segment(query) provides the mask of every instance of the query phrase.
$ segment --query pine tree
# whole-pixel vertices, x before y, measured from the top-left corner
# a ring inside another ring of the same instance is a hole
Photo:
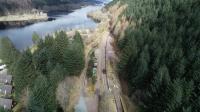
[[[55,97],[54,89],[52,89],[49,83],[45,77],[41,75],[39,76],[38,76],[34,83],[34,85],[33,89],[30,94],[28,105],[27,111],[30,112],[52,112],[56,110]]]
[[[8,66],[10,66],[17,60],[20,55],[20,52],[16,49],[11,41],[8,37],[4,37],[6,38],[0,38],[0,58],[3,62],[5,64]]]
[[[66,33],[63,31],[59,32],[55,32],[57,33],[54,35],[56,35],[55,39],[54,50],[56,55],[54,56],[59,63],[63,63],[63,57],[64,51],[68,46],[68,39]]]
[[[32,61],[32,55],[29,49],[28,51],[27,49],[26,53],[25,51],[16,63],[18,64],[15,64],[15,69],[13,73],[14,79],[15,91],[17,98],[17,100],[20,96],[22,92],[22,90],[29,86],[31,84],[32,80],[34,80],[36,76],[36,71],[35,73],[34,67]]]
[[[126,17],[127,21],[136,23],[135,26],[130,25],[127,29],[123,38],[117,41],[120,54],[119,71],[120,77],[124,78],[128,83],[130,90],[128,95],[138,95],[136,91],[141,91],[141,94],[137,97],[141,105],[139,105],[143,111],[148,112],[198,112],[200,108],[199,104],[200,84],[199,82],[200,78],[199,69],[200,57],[199,53],[200,49],[200,40],[199,38],[200,34],[199,30],[200,22],[200,14],[198,10],[200,9],[200,1],[196,0],[116,0],[113,2],[119,1],[123,4],[129,4],[123,13]]]
[[[78,48],[73,47],[72,48],[68,48],[65,50],[64,57],[64,67],[66,70],[67,71],[71,74],[69,75],[79,75],[79,74],[83,68],[84,66],[84,59],[83,54],[80,53],[82,52],[78,52],[80,51],[76,49]]]

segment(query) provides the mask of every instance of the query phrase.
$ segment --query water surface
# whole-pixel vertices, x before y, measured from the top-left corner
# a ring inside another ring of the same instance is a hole
[[[32,34],[35,32],[39,34],[39,35],[43,37],[48,34],[50,34],[56,31],[61,30],[68,30],[78,28],[95,28],[97,24],[94,21],[87,17],[87,12],[88,14],[91,10],[92,11],[96,10],[102,7],[104,5],[98,5],[94,6],[89,6],[79,9],[78,9],[73,12],[68,14],[54,15],[53,17],[57,19],[52,21],[42,22],[36,23],[28,26],[15,28],[10,29],[0,30],[0,38],[3,37],[9,37],[15,46],[16,48],[21,50],[25,49],[33,44],[32,41]]]

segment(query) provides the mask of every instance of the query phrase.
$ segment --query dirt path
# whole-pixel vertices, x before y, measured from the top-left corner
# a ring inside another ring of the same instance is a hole
[[[113,94],[117,110],[117,112],[121,112],[123,111],[122,108],[120,96],[121,94],[121,89],[119,81],[116,73],[112,67],[111,64],[112,61],[116,59],[115,51],[114,50],[112,44],[114,41],[113,37],[110,36],[110,33],[109,36],[107,38],[106,54],[107,70],[108,77],[107,79],[109,83],[109,91]]]
[[[103,36],[102,41],[100,45],[100,50],[98,63],[101,63],[99,67],[99,71],[98,71],[102,81],[103,87],[103,91],[108,91],[114,101],[116,108],[116,112],[122,112],[122,109],[120,96],[121,92],[120,85],[118,79],[118,78],[115,73],[113,69],[110,65],[111,61],[115,59],[116,59],[115,52],[111,44],[112,44],[114,40],[113,39],[110,35],[110,33],[109,33],[104,37]]]
[[[120,96],[121,94],[120,82],[119,84],[118,78],[114,70],[111,66],[110,64],[111,62],[112,61],[116,59],[115,51],[114,50],[112,44],[114,41],[114,40],[111,36],[108,27],[107,28],[101,36],[101,40],[99,41],[99,45],[97,53],[97,64],[98,62],[97,71],[97,80],[96,89],[97,89],[102,92],[100,93],[105,93],[112,99],[116,109],[112,109],[110,110],[114,110],[117,112],[121,112],[123,111],[122,108]],[[109,24],[109,19],[108,17],[105,24]],[[104,13],[105,16],[106,14],[107,18],[108,16],[109,15]],[[112,103],[111,105],[113,105]],[[111,106],[110,108],[112,108]]]
[[[84,94],[81,94],[80,99],[81,100],[85,102],[87,108],[87,112],[97,112],[102,109],[102,112],[123,112],[121,102],[121,90],[117,75],[116,75],[115,71],[111,65],[111,62],[116,59],[115,52],[113,48],[112,44],[114,40],[111,36],[109,30],[109,23],[110,19],[109,18],[108,13],[102,12],[97,16],[101,17],[103,16],[104,18],[99,24],[97,28],[92,34],[88,34],[88,37],[91,41],[86,44],[86,48],[85,54],[86,52],[86,57],[85,61],[86,61],[85,67],[86,67],[83,71],[80,77],[82,83],[81,88],[82,88],[80,92]],[[95,86],[95,91],[93,95],[88,95],[87,89],[86,69],[87,71],[88,61],[89,61],[88,56],[87,56],[90,50],[93,49],[95,44],[97,44],[97,49],[96,47],[95,53],[97,60],[97,80]],[[99,98],[103,99],[101,98],[106,98],[105,101],[101,102]],[[103,106],[99,109],[100,104],[105,102],[104,106]]]

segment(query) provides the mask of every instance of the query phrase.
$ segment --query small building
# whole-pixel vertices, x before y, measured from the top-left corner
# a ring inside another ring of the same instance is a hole
[[[12,99],[8,99],[0,98],[0,106],[4,108],[5,109],[9,109],[9,111],[12,107]]]
[[[12,86],[10,85],[0,85],[0,94],[1,96],[5,96],[6,97],[11,95],[12,91]]]
[[[0,83],[7,84],[11,84],[12,78],[12,76],[8,74],[7,73],[7,69],[3,69],[5,70],[0,71]]]

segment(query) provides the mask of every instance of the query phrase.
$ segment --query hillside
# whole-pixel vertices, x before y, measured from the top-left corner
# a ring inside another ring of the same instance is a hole
[[[101,1],[91,0],[1,0],[0,3],[0,16],[11,14],[13,14],[28,13],[32,11],[32,9],[38,9],[46,11],[44,12],[57,11],[72,11],[74,9],[80,8],[81,6],[95,3],[99,3]]]
[[[139,106],[141,112],[199,112],[200,108],[200,59],[200,20],[200,0],[114,0],[107,8],[111,11],[112,23],[111,32],[115,37],[117,54],[119,57],[119,61],[117,66],[117,70],[122,84],[123,93],[128,96],[131,101]],[[119,10],[124,9],[121,13],[117,14],[116,10]]]
[[[31,11],[32,7],[32,3],[31,0],[0,0],[0,16],[10,14],[8,13],[12,13],[19,12],[17,13],[21,12],[24,12]]]

